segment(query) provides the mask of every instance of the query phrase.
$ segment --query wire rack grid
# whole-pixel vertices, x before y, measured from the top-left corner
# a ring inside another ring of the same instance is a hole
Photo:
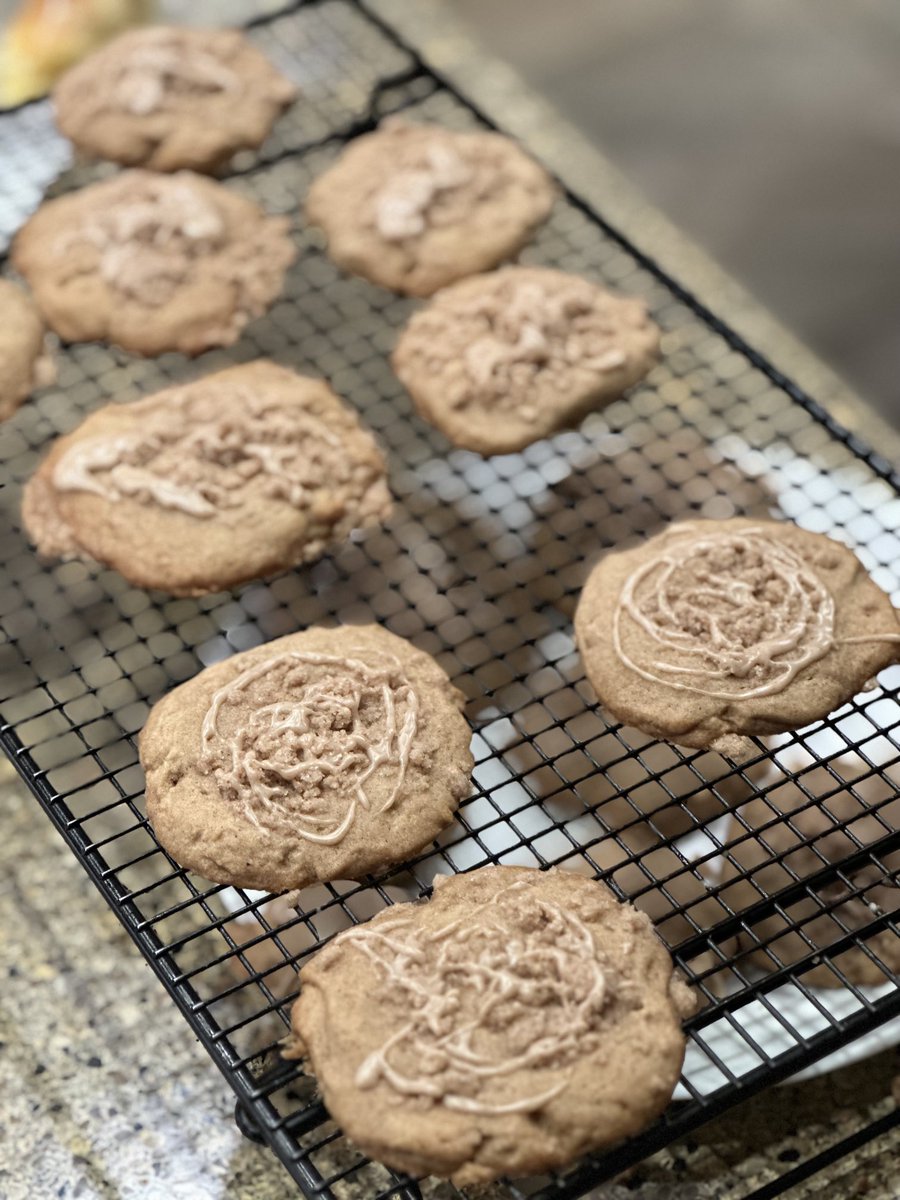
[[[655,742],[599,712],[573,644],[571,617],[584,576],[601,551],[647,536],[677,516],[778,515],[851,544],[885,591],[900,590],[900,478],[576,197],[564,190],[553,216],[521,259],[573,270],[646,300],[663,332],[663,360],[633,393],[569,431],[513,455],[487,459],[454,449],[415,415],[386,358],[413,304],[336,271],[315,233],[296,221],[298,257],[281,298],[234,346],[191,362],[173,353],[148,362],[98,344],[63,347],[58,380],[1,428],[0,743],[138,945],[238,1096],[239,1125],[274,1149],[306,1194],[326,1197],[455,1194],[451,1185],[420,1184],[363,1159],[329,1121],[310,1081],[278,1054],[301,962],[334,934],[397,901],[426,895],[435,874],[493,863],[566,867],[601,879],[649,913],[701,999],[675,1104],[641,1137],[550,1178],[507,1184],[510,1195],[574,1196],[741,1100],[900,1017],[894,906],[872,902],[873,882],[895,879],[900,841],[896,819],[900,668],[822,723],[772,741],[744,765]],[[433,848],[381,878],[314,887],[286,900],[210,885],[180,869],[155,842],[144,813],[135,739],[154,700],[205,665],[309,624],[377,620],[435,656],[467,697],[476,760],[471,797]],[[261,355],[323,377],[359,411],[387,448],[396,509],[390,523],[310,567],[224,595],[182,601],[134,589],[115,573],[73,561],[48,568],[37,562],[19,525],[19,491],[50,442],[95,408]],[[251,23],[250,34],[305,94],[258,154],[238,156],[226,182],[273,212],[295,214],[311,180],[333,162],[347,140],[392,111],[462,129],[490,124],[360,3],[296,3]],[[9,236],[45,191],[81,187],[110,169],[70,165],[43,102],[0,117],[0,230]],[[876,825],[848,824],[840,857],[827,852],[827,827],[810,832],[802,817],[840,795],[853,797]],[[760,839],[783,872],[774,893],[740,852]],[[778,828],[813,857],[804,868],[764,838]],[[767,805],[763,819],[746,817],[751,796]]]

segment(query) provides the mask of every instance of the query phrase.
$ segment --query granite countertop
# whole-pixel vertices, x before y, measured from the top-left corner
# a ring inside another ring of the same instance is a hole
[[[219,1200],[285,1200],[299,1193],[273,1155],[243,1139],[234,1123],[232,1095],[124,931],[8,764],[0,764],[0,1084],[0,1197],[7,1200]],[[885,454],[900,462],[900,438],[876,419],[844,385],[628,186],[605,159],[524,87],[506,67],[486,58],[469,40],[440,0],[371,0],[373,6],[398,25],[434,62],[589,198],[593,197],[612,220],[726,318],[776,363]],[[772,1089],[653,1157],[625,1179],[597,1190],[597,1200],[733,1200],[893,1108],[891,1086],[900,1068],[898,1051],[889,1051],[819,1079]],[[900,1194],[900,1130],[893,1130],[790,1193],[789,1198],[895,1200]]]

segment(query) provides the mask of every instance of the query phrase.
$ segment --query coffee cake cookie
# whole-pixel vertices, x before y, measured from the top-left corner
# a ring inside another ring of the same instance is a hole
[[[860,847],[870,846],[900,828],[900,809],[896,780],[874,774],[860,761],[839,759],[780,783],[769,778],[766,794],[739,808],[739,816],[733,816],[727,833],[720,900],[736,914],[859,853]],[[848,931],[862,933],[880,914],[900,911],[900,852],[895,851],[842,868],[814,888],[814,897],[803,892],[751,926],[752,934],[742,933],[741,944],[756,964],[771,971],[779,964],[791,965],[842,940]],[[859,946],[832,956],[835,967],[854,983],[873,986],[887,982],[885,971]],[[900,972],[900,937],[889,927],[865,939],[865,944],[892,973]],[[803,972],[803,982],[823,987],[843,987],[842,979],[824,962]]]
[[[130,351],[148,356],[178,350],[193,356],[211,347],[232,344],[250,320],[261,315],[279,293],[286,270],[296,255],[286,218],[266,216],[254,203],[216,182],[186,171],[169,176],[133,169],[45,203],[20,231],[13,242],[12,261],[32,287],[37,304],[51,328],[67,341],[111,341]]]
[[[164,172],[187,168],[208,172],[229,159],[239,149],[259,147],[279,115],[296,98],[296,89],[243,34],[235,30],[197,29],[167,26],[150,26],[126,31],[66,72],[52,93],[57,126],[83,154],[131,166],[140,165]]]
[[[408,390],[421,414],[439,428],[453,444],[487,455],[514,452],[561,429],[577,424],[587,413],[608,403],[645,375],[658,350],[659,334],[642,301],[618,297],[579,277],[554,269],[511,267],[463,280],[439,292],[426,308],[414,314],[400,336],[392,360],[395,371]]]
[[[0,279],[0,420],[8,419],[33,391],[51,384],[55,378],[55,366],[45,341],[45,326],[40,314],[29,296],[14,284],[4,279]]]
[[[685,1049],[681,1021],[694,1005],[645,916],[617,901],[603,884],[559,870],[486,867],[462,876],[438,877],[431,901],[393,907],[335,939],[300,970],[301,993],[291,1013],[295,1041],[287,1053],[309,1058],[330,1114],[364,1153],[408,1173],[448,1176],[460,1186],[547,1170],[639,1131],[667,1106],[677,1081]]]
[[[392,117],[375,132],[355,139],[332,168],[314,182],[307,197],[306,218],[325,232],[330,257],[344,269],[390,289],[412,295],[427,296],[455,280],[485,270],[515,255],[550,213],[556,190],[548,174],[508,138],[492,133],[459,133],[433,125],[417,125]]]
[[[330,545],[346,540],[352,530],[384,521],[391,509],[384,459],[373,437],[324,382],[301,376],[265,360],[233,367],[129,404],[107,406],[91,414],[74,432],[58,440],[24,490],[23,521],[40,554],[50,557],[90,558],[116,569],[132,583],[178,595],[201,595],[320,558]]]
[[[464,699],[432,657],[377,625],[309,629],[240,654],[207,669],[163,698],[152,710],[140,738],[140,758],[146,774],[147,810],[156,836],[179,863],[210,880],[272,891],[303,887],[318,880],[353,879],[397,865],[430,843],[450,822],[461,799],[468,793],[472,763],[469,726],[462,714]]]
[[[797,729],[827,715],[854,696],[877,672],[896,660],[900,651],[900,622],[888,596],[874,583],[852,551],[842,544],[789,523],[737,518],[719,521],[679,522],[635,548],[607,554],[589,574],[575,616],[576,636],[586,672],[602,705],[618,720],[682,745],[717,750],[735,758],[753,750],[746,737]]]

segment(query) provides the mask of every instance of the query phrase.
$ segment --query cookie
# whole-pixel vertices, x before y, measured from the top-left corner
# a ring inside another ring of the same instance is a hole
[[[84,154],[130,166],[145,166],[161,172],[187,168],[208,172],[229,159],[237,150],[261,146],[279,115],[296,99],[296,89],[239,31],[150,26],[127,31],[84,59],[63,76],[53,91],[53,103],[58,129]]]
[[[149,356],[175,350],[191,355],[236,341],[246,323],[264,312],[281,290],[284,274],[296,254],[286,218],[266,216],[257,205],[222,185],[188,171],[169,176],[134,169],[45,203],[14,238],[12,261],[31,286],[37,303],[50,327],[67,341],[109,341],[135,353]]]
[[[451,282],[488,269],[516,254],[550,213],[556,190],[548,174],[507,137],[491,133],[460,133],[432,125],[417,125],[395,118],[383,123],[376,132],[355,139],[332,168],[314,182],[307,197],[306,214],[310,223],[324,230],[330,257],[344,269],[397,292],[427,297]]]
[[[326,384],[263,360],[227,369],[129,404],[109,405],[91,414],[74,432],[59,439],[25,488],[22,519],[39,552],[48,557],[88,557],[114,568],[135,585],[179,595],[202,595],[315,560],[355,529],[382,522],[392,509],[383,456],[373,437]]]
[[[45,326],[37,309],[26,293],[8,280],[0,279],[0,421],[9,418],[34,390],[48,386],[55,380],[55,365],[45,342]]]
[[[486,455],[514,452],[561,429],[575,425],[588,413],[610,402],[645,375],[658,352],[659,334],[642,301],[615,296],[580,277],[547,268],[511,267],[463,280],[439,292],[426,308],[414,314],[400,336],[393,354],[393,368],[411,395],[421,415],[436,426],[455,445]]]
[[[393,867],[428,845],[450,823],[460,800],[467,795],[472,764],[469,726],[462,714],[464,698],[430,656],[379,626],[310,628],[217,663],[167,695],[153,707],[140,738],[140,758],[146,774],[147,810],[156,836],[177,862],[212,881],[271,891],[300,888],[317,881],[355,879]]]
[[[824,717],[852,698],[876,673],[899,657],[900,622],[888,596],[874,583],[852,551],[840,543],[785,522],[736,518],[719,521],[679,522],[635,548],[607,554],[589,574],[575,616],[576,637],[587,674],[600,702],[616,719],[657,737],[690,747],[711,748],[736,759],[753,751],[746,735],[766,735],[799,728]]]
[[[300,970],[301,992],[291,1014],[296,1041],[288,1053],[308,1057],[330,1114],[364,1153],[398,1170],[450,1177],[459,1187],[547,1170],[639,1131],[666,1107],[677,1081],[686,1045],[680,1022],[693,1005],[645,916],[618,902],[602,883],[557,870],[487,866],[466,875],[437,878],[431,901],[393,907],[335,939]]]
[[[900,802],[895,781],[872,775],[862,762],[839,759],[773,787],[741,808],[728,829],[720,899],[737,913],[857,853],[900,828]],[[788,966],[836,943],[848,933],[864,930],[879,914],[900,912],[900,851],[878,857],[883,870],[869,860],[848,868],[789,903],[751,926],[752,935],[742,934],[742,944],[754,962],[771,971],[779,962]],[[835,967],[853,983],[873,986],[887,982],[885,972],[858,946],[833,956]],[[892,973],[900,972],[900,938],[888,927],[867,938],[865,943]],[[823,987],[843,987],[841,979],[824,963],[802,973],[802,982]]]

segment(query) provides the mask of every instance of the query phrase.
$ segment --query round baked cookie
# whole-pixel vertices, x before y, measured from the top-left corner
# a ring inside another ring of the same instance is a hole
[[[604,884],[563,871],[491,866],[457,877],[438,877],[431,901],[391,907],[364,924],[343,933],[301,969],[299,997],[291,1013],[295,1040],[288,1055],[308,1057],[330,1114],[365,1154],[409,1174],[449,1176],[459,1187],[547,1170],[639,1131],[667,1106],[678,1078],[686,1045],[680,1022],[694,1007],[646,916],[618,902]]]
[[[575,618],[576,638],[588,677],[600,702],[616,719],[657,737],[691,747],[712,748],[737,759],[753,751],[746,735],[766,735],[799,728],[824,717],[852,698],[876,673],[897,659],[900,649],[900,622],[888,596],[874,583],[852,551],[840,543],[785,522],[736,518],[730,520],[678,522],[635,548],[607,554],[591,572],[582,591]]]
[[[433,125],[417,125],[392,117],[373,132],[352,141],[337,163],[314,182],[307,197],[306,218],[325,232],[330,257],[342,268],[394,291],[426,297],[453,281],[490,268],[515,255],[548,216],[555,198],[555,188],[548,174],[507,137],[489,132],[459,133]]]
[[[659,334],[642,301],[616,296],[577,276],[547,268],[508,267],[492,273],[468,278],[440,291],[426,308],[414,314],[400,335],[392,359],[395,372],[407,388],[421,414],[440,429],[453,444],[487,455],[514,452],[563,428],[575,425],[589,412],[613,400],[645,375],[658,352]]]
[[[148,25],[122,34],[67,71],[53,90],[53,102],[58,129],[83,153],[127,165],[141,165],[164,172],[186,167],[207,172],[231,157],[239,149],[259,147],[279,115],[296,98],[296,89],[240,31]]]
[[[165,175],[134,169],[45,203],[17,234],[12,249],[12,262],[29,283],[47,323],[66,341],[111,341],[135,353],[152,356],[176,349],[190,355],[235,342],[246,324],[263,313],[281,290],[284,274],[296,254],[287,218],[266,216],[258,206],[223,185],[190,172]]]
[[[468,794],[471,767],[470,729],[462,713],[464,699],[432,657],[377,625],[308,629],[240,654],[208,668],[164,697],[152,710],[140,738],[140,758],[146,774],[147,810],[156,836],[177,862],[213,881],[273,891],[387,870],[428,845],[451,821],[460,800]]]
[[[851,763],[838,760],[768,789],[765,796],[746,803],[732,819],[727,833],[720,899],[736,914],[845,859],[900,828],[900,810],[896,782],[873,775]],[[814,889],[817,900],[806,894],[779,906],[785,915],[775,912],[752,925],[753,938],[743,933],[741,943],[756,963],[771,971],[780,964],[793,964],[819,950],[825,950],[846,936],[846,931],[863,931],[879,914],[900,912],[900,891],[896,882],[900,867],[900,851],[877,857],[884,871],[870,861],[845,869]],[[834,966],[854,983],[874,986],[886,982],[886,974],[859,946],[833,956]],[[865,943],[892,973],[900,972],[900,939],[890,927],[866,939]],[[823,987],[840,987],[844,984],[825,962],[803,972],[802,982]],[[841,790],[837,777],[845,780],[846,790]],[[822,798],[811,805],[810,796]]]
[[[46,344],[44,323],[32,300],[24,291],[8,280],[0,279],[0,421],[9,418],[34,390],[50,385],[55,379],[55,365]]]
[[[94,412],[73,432],[57,440],[23,492],[23,521],[40,554],[50,557],[87,557],[114,568],[135,585],[179,595],[196,595],[223,590],[321,557],[330,545],[346,540],[352,530],[382,522],[392,509],[383,456],[372,436],[326,384],[264,360],[227,369],[128,404],[112,404]]]

